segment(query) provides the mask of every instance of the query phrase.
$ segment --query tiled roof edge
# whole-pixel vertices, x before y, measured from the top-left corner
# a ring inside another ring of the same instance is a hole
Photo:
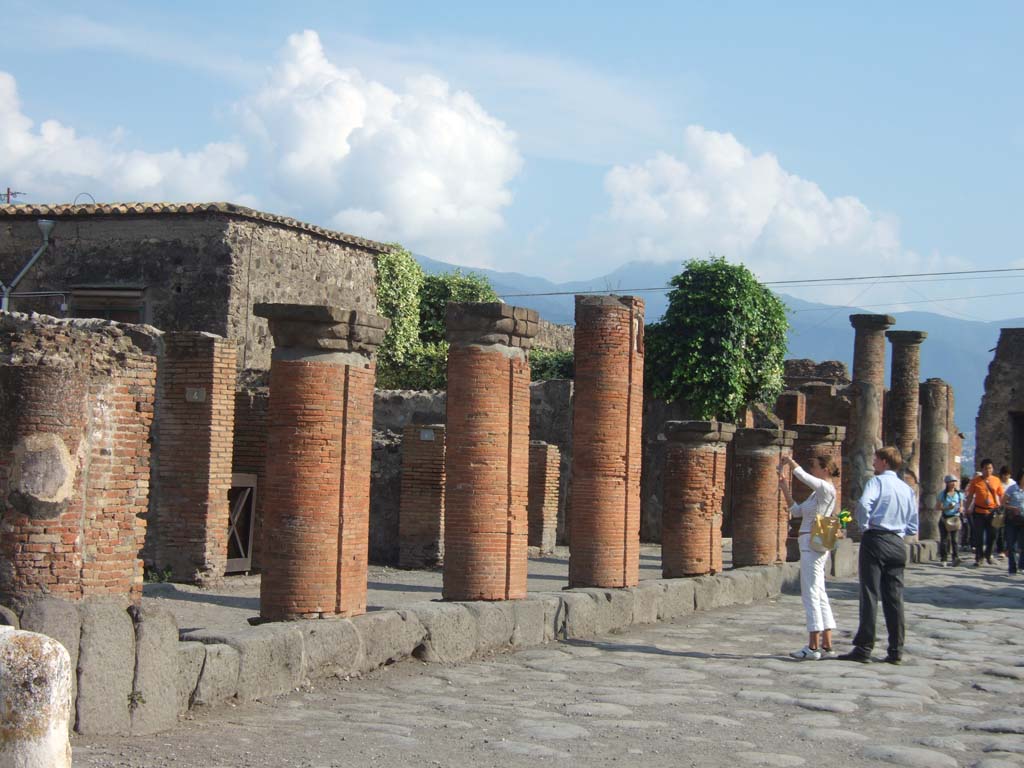
[[[180,215],[207,213],[219,214],[272,223],[299,230],[313,233],[328,239],[354,245],[379,253],[389,251],[389,245],[341,232],[320,227],[288,217],[268,213],[226,202],[200,203],[138,203],[89,204],[60,204],[56,205],[38,204],[0,204],[0,218],[99,216],[134,216],[175,214]]]

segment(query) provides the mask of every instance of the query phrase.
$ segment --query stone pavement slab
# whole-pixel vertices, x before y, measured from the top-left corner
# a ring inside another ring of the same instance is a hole
[[[589,639],[578,639],[452,665],[407,662],[386,667],[360,680],[322,682],[285,697],[199,713],[170,733],[128,739],[76,738],[75,765],[129,768],[172,766],[338,768],[353,766],[520,766],[555,765],[681,767],[692,766],[919,766],[923,768],[1024,766],[1024,613],[1024,579],[1010,579],[994,568],[972,571],[915,564],[907,573],[908,657],[902,666],[831,661],[794,662],[786,655],[805,641],[800,600],[796,595],[684,616],[673,621]],[[829,587],[840,626],[838,644],[847,648],[856,622],[856,584],[834,581]]]

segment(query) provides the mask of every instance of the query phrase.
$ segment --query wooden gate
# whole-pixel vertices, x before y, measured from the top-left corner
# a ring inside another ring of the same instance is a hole
[[[226,573],[236,573],[251,570],[252,564],[252,547],[255,517],[255,506],[257,487],[257,475],[237,473],[232,475],[232,487],[229,492],[229,505],[230,509],[228,543],[228,553]]]

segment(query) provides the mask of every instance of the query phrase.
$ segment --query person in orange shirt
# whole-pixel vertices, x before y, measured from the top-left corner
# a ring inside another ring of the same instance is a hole
[[[975,555],[975,567],[980,566],[983,555],[988,564],[992,564],[992,551],[996,533],[991,524],[993,510],[1001,506],[1004,489],[998,477],[993,475],[993,460],[985,458],[981,463],[981,475],[973,478],[968,487],[965,508],[970,511]]]

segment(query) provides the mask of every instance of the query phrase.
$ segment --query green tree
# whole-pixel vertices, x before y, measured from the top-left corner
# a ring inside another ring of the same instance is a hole
[[[529,352],[532,381],[539,381],[557,379],[570,379],[574,378],[575,369],[574,364],[574,353],[570,351],[557,351],[548,349],[534,348]]]
[[[788,324],[785,305],[743,265],[730,264],[722,257],[684,262],[684,271],[672,279],[668,309],[660,322],[646,326],[646,377],[653,394],[668,401],[683,401],[692,418],[734,420],[742,408],[752,402],[773,402],[781,391]]]
[[[399,388],[423,350],[419,335],[420,317],[420,295],[424,279],[423,271],[410,252],[399,244],[393,243],[390,250],[377,256],[378,290],[378,311],[392,321],[378,355],[378,385],[384,388]]]
[[[425,343],[445,342],[446,309],[449,302],[495,302],[500,300],[485,276],[456,269],[452,272],[425,276],[420,292],[420,339]]]

